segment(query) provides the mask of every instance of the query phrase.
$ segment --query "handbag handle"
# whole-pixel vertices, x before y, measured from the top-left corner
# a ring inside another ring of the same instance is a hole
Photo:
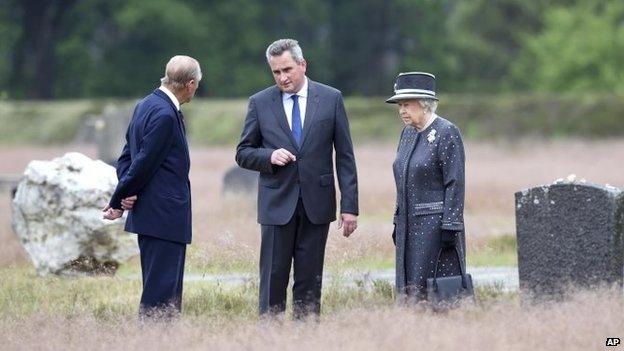
[[[460,271],[462,278],[462,285],[465,290],[467,286],[465,275],[465,272],[459,252],[458,248],[457,247],[457,243],[453,248],[457,256],[460,269]],[[434,288],[437,290],[437,276],[440,260],[441,254],[444,249],[440,247],[440,249],[437,256],[433,279]]]

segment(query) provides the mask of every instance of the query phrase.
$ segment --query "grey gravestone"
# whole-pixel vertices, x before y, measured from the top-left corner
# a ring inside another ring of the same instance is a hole
[[[22,176],[21,174],[0,174],[0,193],[8,190],[10,193],[12,199],[17,191],[17,187]]]
[[[562,297],[568,287],[578,287],[585,288],[605,283],[610,284],[617,283],[622,287],[624,259],[623,227],[624,223],[624,197],[622,191],[614,187],[580,183],[564,183],[560,181],[553,184],[537,187],[515,193],[518,252],[518,262],[520,289],[535,298]]]
[[[244,169],[236,165],[227,170],[223,178],[223,186],[222,190],[224,194],[232,194],[243,195],[256,196],[258,184],[258,176],[259,172]]]
[[[98,155],[98,158],[111,165],[115,165],[125,143],[125,136],[127,128],[133,114],[134,106],[129,104],[117,105],[108,104],[104,109],[102,115],[95,119],[94,124]]]

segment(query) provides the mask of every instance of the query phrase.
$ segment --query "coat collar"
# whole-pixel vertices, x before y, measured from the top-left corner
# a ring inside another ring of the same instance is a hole
[[[161,85],[158,89],[159,90],[163,91],[169,98],[173,103],[177,110],[181,110],[181,105],[179,101],[172,91],[171,91],[167,88],[166,87]]]
[[[180,112],[177,108],[174,103],[165,92],[164,92],[158,88],[154,90],[153,94],[156,95],[166,101],[172,108],[178,117],[180,117]]]
[[[185,152],[188,158],[190,156],[188,150],[188,142],[186,136],[186,129],[184,123],[182,119],[181,111],[178,110],[173,102],[166,93],[158,88],[154,90],[153,94],[166,101],[172,108],[176,115],[181,134],[185,144]],[[190,163],[190,157],[189,160]]]
[[[309,93],[309,78],[305,77],[303,86],[302,86],[301,90],[295,93],[282,93],[282,100],[284,101],[289,99],[294,95],[296,94],[301,97],[307,98]]]

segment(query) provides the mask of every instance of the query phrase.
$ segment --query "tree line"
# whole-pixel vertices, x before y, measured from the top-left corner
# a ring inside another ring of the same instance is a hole
[[[168,57],[181,52],[200,60],[205,79],[197,95],[208,97],[235,97],[246,96],[270,84],[272,79],[264,57],[265,46],[277,38],[290,37],[298,39],[307,58],[309,77],[341,89],[345,95],[390,95],[394,78],[398,72],[416,70],[428,71],[437,74],[439,90],[444,92],[489,93],[524,91],[568,92],[601,91],[624,92],[624,10],[622,0],[366,0],[357,1],[337,0],[262,1],[254,0],[0,0],[0,98],[35,99],[101,97],[137,97],[157,85]]]

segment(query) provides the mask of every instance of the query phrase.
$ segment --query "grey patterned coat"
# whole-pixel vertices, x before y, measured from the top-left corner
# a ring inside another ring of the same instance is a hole
[[[396,240],[396,286],[397,298],[410,297],[420,301],[426,294],[426,279],[432,276],[441,242],[440,235],[442,230],[455,231],[458,236],[458,247],[462,257],[460,259],[465,262],[464,220],[463,222],[465,157],[463,144],[459,129],[453,124],[444,118],[437,116],[430,126],[418,133],[413,126],[406,126],[402,132],[393,168],[397,191],[397,201],[394,219]],[[460,272],[456,255],[453,251],[445,250],[441,258],[438,276],[455,275]]]

